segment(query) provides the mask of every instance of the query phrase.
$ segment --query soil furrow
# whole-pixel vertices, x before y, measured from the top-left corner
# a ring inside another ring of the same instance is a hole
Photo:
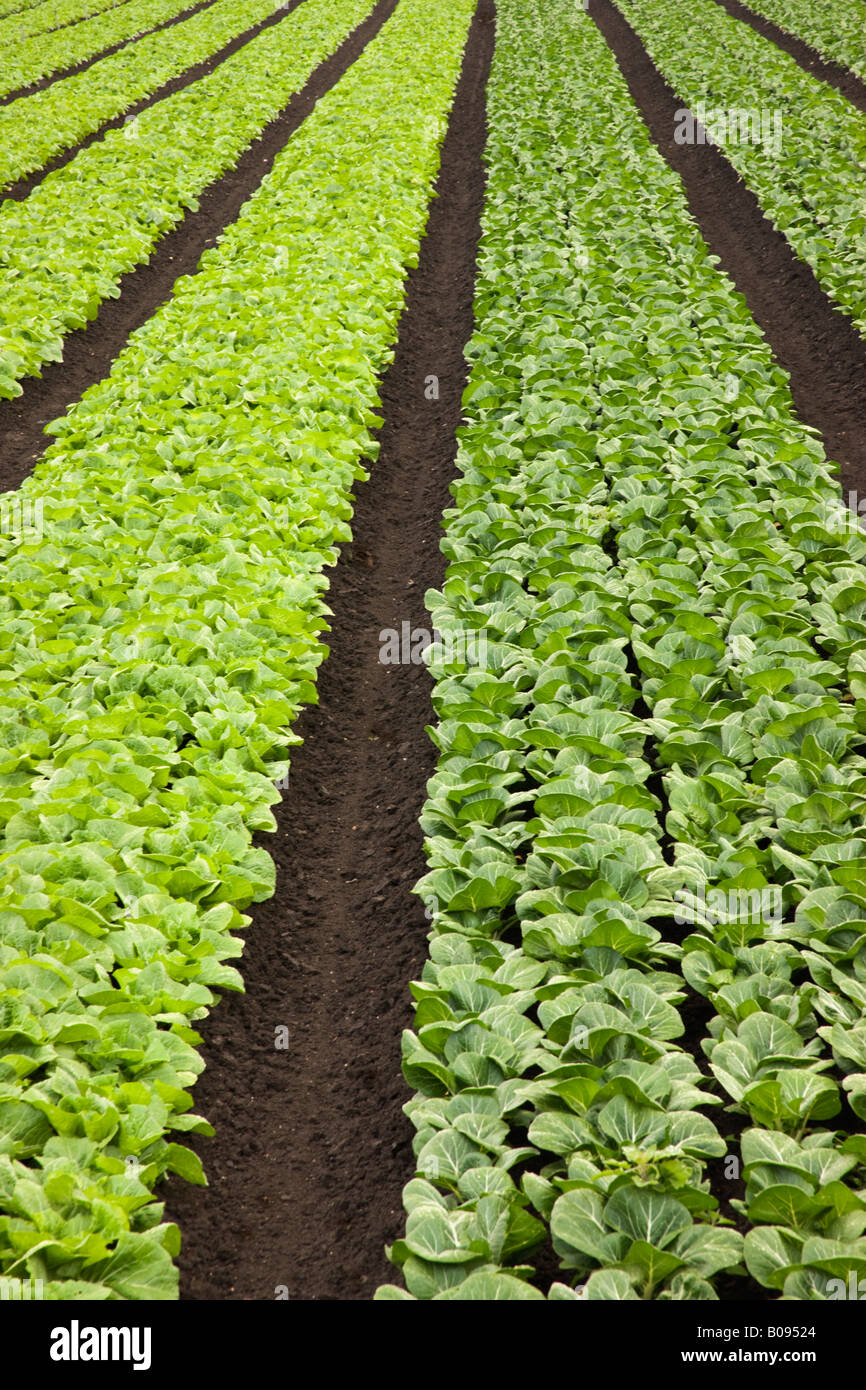
[[[216,0],[201,0],[172,18],[147,30],[125,38],[76,64],[49,74],[29,84],[5,94],[0,100],[0,106],[5,106],[22,97],[32,95],[60,80],[77,75],[132,43],[143,38],[169,28],[190,18],[197,13],[213,4]]]
[[[824,58],[808,43],[783,29],[770,20],[736,0],[717,0],[718,4],[733,17],[747,24],[758,34],[773,43],[791,57],[812,76],[819,79],[836,88],[860,111],[866,113],[866,83],[842,64]]]
[[[145,110],[214,72],[219,65],[256,37],[264,30],[283,20],[301,4],[304,0],[286,0],[278,12],[234,38],[208,58],[190,67],[165,83],[149,96],[129,106],[119,115],[109,120],[76,144],[42,165],[40,169],[8,186],[1,196],[21,202],[51,173],[71,162],[79,153],[104,138],[109,131],[120,127]]]
[[[62,362],[45,364],[41,376],[22,379],[23,395],[0,403],[0,491],[18,488],[50,441],[43,433],[44,425],[62,415],[95,382],[105,377],[133,331],[142,325],[171,294],[177,278],[195,272],[201,255],[238,216],[242,207],[272,167],[275,158],[321,98],[342,77],[396,8],[397,0],[378,0],[370,14],[314,72],[305,86],[243,154],[235,167],[201,193],[197,211],[188,211],[182,221],[158,243],[147,262],[124,275],[119,282],[119,298],[104,300],[92,324],[65,337]]]
[[[448,504],[466,371],[463,350],[473,328],[473,293],[484,184],[485,92],[494,35],[493,0],[482,0],[472,24],[419,264],[410,275],[394,360],[383,378],[381,449],[368,482],[356,487],[353,536],[331,573],[329,657],[320,670],[318,707],[305,710],[297,726],[305,743],[293,752],[289,786],[277,811],[278,835],[260,838],[277,862],[277,896],[253,909],[242,967],[247,994],[225,997],[202,1028],[207,1069],[196,1087],[195,1103],[217,1128],[215,1138],[195,1140],[211,1182],[206,1191],[170,1181],[167,1211],[183,1227],[182,1296],[187,1299],[275,1299],[364,1300],[392,1273],[383,1246],[402,1232],[401,1188],[413,1173],[412,1128],[400,1109],[410,1095],[400,1073],[400,1033],[413,1019],[408,987],[426,959],[426,915],[410,890],[425,868],[418,818],[436,754],[424,731],[432,716],[429,674],[423,664],[386,665],[379,662],[382,629],[427,628],[424,591],[443,582],[445,563],[439,549],[442,512]],[[288,1047],[276,1048],[279,1028],[288,1029]]]
[[[742,295],[779,363],[790,375],[790,387],[799,418],[820,432],[827,455],[841,465],[841,485],[846,492],[866,497],[866,345],[849,319],[828,299],[809,266],[799,259],[785,238],[764,215],[758,201],[716,146],[675,143],[676,113],[683,104],[656,69],[636,33],[609,0],[590,0],[590,14],[609,44],[658,149],[682,180],[690,210],[704,239]]]

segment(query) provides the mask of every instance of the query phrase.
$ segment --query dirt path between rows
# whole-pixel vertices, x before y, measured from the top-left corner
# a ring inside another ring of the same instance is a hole
[[[22,201],[51,173],[71,162],[79,153],[103,138],[110,131],[118,128],[145,110],[215,71],[217,67],[265,30],[284,21],[304,0],[285,0],[284,4],[272,15],[234,38],[206,59],[188,68],[166,82],[150,95],[124,108],[123,112],[107,121],[80,141],[44,163],[39,169],[11,184],[3,192],[1,197]]]
[[[201,194],[197,211],[188,211],[180,224],[159,241],[148,261],[120,278],[118,299],[104,300],[94,321],[85,329],[70,333],[64,341],[62,362],[44,364],[41,376],[22,379],[23,395],[0,403],[0,491],[17,489],[51,441],[43,433],[44,425],[64,414],[93,383],[105,377],[130,336],[170,297],[177,278],[195,273],[202,253],[215,242],[222,230],[237,218],[241,209],[272,167],[275,158],[316,105],[353,64],[396,8],[397,0],[378,0],[367,17],[313,73],[305,86],[241,156],[236,165]]]
[[[427,922],[410,889],[425,869],[418,820],[435,754],[423,728],[431,721],[430,679],[423,665],[380,665],[380,630],[427,626],[424,589],[442,584],[441,515],[448,503],[465,371],[463,348],[473,329],[472,301],[483,192],[482,152],[485,136],[485,89],[493,45],[493,0],[482,0],[472,26],[419,267],[411,274],[395,359],[384,377],[381,452],[369,482],[357,487],[353,537],[331,574],[332,634],[319,682],[320,705],[305,711],[297,727],[306,741],[294,754],[275,838],[261,837],[278,864],[276,897],[255,909],[242,966],[247,994],[225,998],[202,1029],[207,1069],[195,1090],[196,1106],[216,1127],[216,1137],[195,1142],[212,1184],[206,1191],[171,1182],[167,1211],[185,1233],[180,1263],[183,1298],[272,1300],[282,1285],[292,1300],[364,1300],[393,1275],[383,1247],[403,1230],[401,1189],[413,1173],[412,1128],[400,1109],[411,1094],[400,1074],[400,1033],[413,1019],[408,986],[426,959]],[[289,1029],[288,1050],[275,1049],[275,1028]],[[436,376],[440,399],[428,399]]]
[[[717,0],[718,4],[733,17],[749,25],[756,33],[772,42],[796,61],[810,75],[836,88],[860,111],[866,113],[866,84],[844,65],[825,59],[808,43],[783,29],[770,20],[736,0]]]
[[[796,256],[784,236],[766,219],[754,194],[747,188],[717,146],[675,144],[675,113],[683,104],[656,69],[636,33],[609,0],[590,0],[589,12],[609,44],[658,149],[682,180],[689,206],[704,239],[746,301],[778,361],[791,376],[790,387],[800,419],[820,431],[828,456],[840,463],[842,491],[866,498],[866,344],[850,321],[826,296],[809,267]]]

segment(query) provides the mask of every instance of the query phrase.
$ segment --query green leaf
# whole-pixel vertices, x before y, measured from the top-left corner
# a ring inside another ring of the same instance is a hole
[[[581,1190],[564,1193],[555,1203],[550,1220],[550,1229],[557,1249],[574,1251],[604,1264],[615,1262],[627,1246],[627,1242],[617,1235],[603,1217],[604,1199],[597,1193]]]
[[[604,1219],[607,1224],[625,1233],[634,1241],[644,1242],[663,1250],[669,1245],[677,1234],[691,1226],[692,1218],[686,1207],[672,1197],[630,1187],[619,1187],[604,1207]]]
[[[124,1232],[118,1239],[114,1252],[110,1257],[91,1266],[89,1270],[97,1284],[101,1284],[113,1290],[122,1299],[166,1301],[176,1299],[178,1295],[178,1274],[166,1250],[149,1236]]]
[[[539,1290],[508,1273],[501,1270],[496,1272],[478,1271],[456,1286],[436,1296],[437,1300],[466,1301],[491,1301],[495,1300],[518,1301],[544,1301],[544,1296]]]
[[[771,1226],[762,1226],[749,1231],[745,1236],[744,1255],[747,1270],[757,1281],[767,1287],[781,1289],[789,1273],[801,1264],[800,1254],[803,1241],[787,1231]]]
[[[590,1301],[635,1301],[639,1298],[627,1273],[621,1270],[599,1270],[592,1274],[586,1284],[583,1297]]]

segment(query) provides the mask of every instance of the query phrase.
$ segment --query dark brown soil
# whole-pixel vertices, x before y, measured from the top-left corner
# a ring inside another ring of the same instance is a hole
[[[214,3],[214,0],[200,0],[170,19],[152,28],[125,38],[74,65],[52,72],[30,84],[7,93],[0,100],[0,106],[7,105],[23,96],[32,95],[57,81],[84,71],[102,59],[108,57],[141,38],[168,28],[189,18],[199,11]]]
[[[590,13],[609,44],[656,145],[683,182],[690,209],[704,239],[746,301],[781,366],[790,374],[790,387],[800,419],[820,431],[828,456],[840,463],[842,488],[866,495],[866,344],[849,319],[825,296],[810,267],[796,257],[788,242],[763,214],[757,200],[715,145],[679,145],[674,142],[675,112],[683,103],[659,74],[634,31],[610,0],[590,0]]]
[[[207,59],[187,69],[161,86],[150,96],[125,108],[121,114],[105,123],[78,143],[47,162],[37,171],[8,186],[1,196],[23,201],[48,174],[66,165],[81,151],[100,140],[111,130],[119,127],[151,106],[214,72],[219,65],[264,30],[284,20],[303,0],[286,0],[285,7],[230,41]]]
[[[293,755],[288,789],[278,810],[278,837],[262,837],[277,863],[277,896],[254,909],[242,966],[247,993],[225,998],[202,1029],[207,1070],[196,1087],[196,1106],[215,1124],[216,1138],[196,1141],[212,1185],[206,1191],[171,1181],[167,1211],[183,1228],[182,1296],[188,1299],[274,1299],[281,1285],[293,1300],[364,1300],[394,1275],[383,1248],[403,1230],[402,1187],[413,1173],[412,1128],[400,1107],[411,1095],[400,1074],[400,1033],[413,1020],[408,981],[419,974],[427,953],[425,912],[409,891],[425,869],[418,818],[435,755],[423,727],[431,721],[430,678],[424,666],[379,664],[381,629],[428,626],[424,590],[441,583],[440,525],[450,483],[466,373],[462,350],[473,329],[472,300],[483,191],[485,88],[493,44],[493,0],[482,0],[472,26],[419,267],[411,274],[395,359],[384,377],[381,452],[369,482],[357,487],[353,535],[331,575],[329,602],[336,616],[319,682],[320,706],[306,709],[296,727],[306,742]],[[289,1028],[289,1050],[275,1050],[275,1028]],[[439,401],[424,398],[429,377],[439,379]]]
[[[845,66],[836,62],[824,60],[812,46],[736,0],[716,0],[732,16],[748,24],[756,33],[769,40],[798,62],[810,75],[835,87],[859,110],[866,113],[866,84]]]
[[[378,0],[370,14],[313,73],[305,86],[243,154],[236,165],[201,195],[197,212],[188,211],[180,224],[158,243],[147,263],[121,277],[119,298],[104,301],[95,320],[87,328],[72,333],[64,340],[63,361],[44,365],[41,376],[22,379],[23,395],[0,403],[0,491],[17,488],[33,468],[34,462],[49,444],[42,427],[63,414],[95,382],[105,377],[132,332],[144,323],[171,294],[177,278],[195,272],[202,254],[237,216],[291,136],[322,97],[350,67],[396,7],[397,0]]]

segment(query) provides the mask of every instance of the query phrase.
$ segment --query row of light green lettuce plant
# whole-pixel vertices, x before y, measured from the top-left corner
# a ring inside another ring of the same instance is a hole
[[[128,4],[130,0],[46,0],[41,4],[22,11],[17,5],[18,12],[0,21],[0,44],[5,46],[39,34],[45,34],[94,16],[106,10],[114,8],[121,4]]]
[[[71,67],[116,44],[135,37],[170,20],[192,6],[189,0],[130,0],[113,12],[106,12],[54,32],[7,42],[2,73],[0,77],[0,96],[30,85],[42,78]],[[15,16],[5,21],[14,30]]]
[[[0,0],[0,17],[4,18],[14,12],[19,12],[24,13],[43,3],[45,0],[22,0],[4,0]]]
[[[272,811],[299,707],[313,699],[326,619],[324,571],[350,533],[351,488],[375,453],[379,374],[391,358],[408,268],[415,264],[474,0],[405,0],[342,81],[323,98],[195,276],[179,281],[173,298],[133,336],[109,375],[51,428],[57,440],[14,499],[25,522],[43,531],[5,539],[0,625],[3,746],[0,762],[0,992],[0,1267],[7,1279],[42,1279],[45,1298],[173,1298],[179,1238],[152,1189],[166,1170],[201,1182],[200,1163],[173,1135],[207,1128],[190,1110],[189,1089],[201,1067],[196,1025],[214,1002],[214,989],[237,988],[244,908],[274,892],[273,863],[251,836],[274,827]]]
[[[538,1299],[532,1257],[550,1238],[563,1270],[549,1299],[715,1299],[719,1277],[755,1276],[776,1297],[823,1298],[866,1258],[863,1193],[866,980],[863,631],[866,542],[841,504],[834,468],[794,413],[785,375],[691,220],[680,183],[653,146],[611,54],[591,20],[568,0],[498,0],[497,43],[489,92],[488,178],[455,505],[446,515],[447,582],[426,600],[442,642],[431,649],[439,758],[422,818],[429,872],[417,887],[434,917],[429,960],[413,989],[418,1011],[403,1048],[418,1171],[405,1190],[406,1232],[389,1250],[406,1286],[384,1285],[377,1298]],[[724,1105],[743,1134],[730,1152],[713,1118]],[[746,1180],[744,1200],[736,1198],[731,1157]]]
[[[41,168],[44,164],[157,90],[163,84],[206,58],[274,12],[273,0],[218,0],[212,5],[176,25],[145,36],[80,72],[0,107],[0,190]]]
[[[21,204],[10,200],[0,210],[0,397],[22,394],[19,376],[38,373],[45,361],[62,359],[64,335],[94,319],[104,298],[116,297],[122,275],[145,261],[162,235],[179,223],[207,186],[237,163],[238,158],[326,58],[367,14],[371,0],[306,0],[301,7],[251,41],[208,76],[142,112],[134,121],[113,131],[46,178]]]

